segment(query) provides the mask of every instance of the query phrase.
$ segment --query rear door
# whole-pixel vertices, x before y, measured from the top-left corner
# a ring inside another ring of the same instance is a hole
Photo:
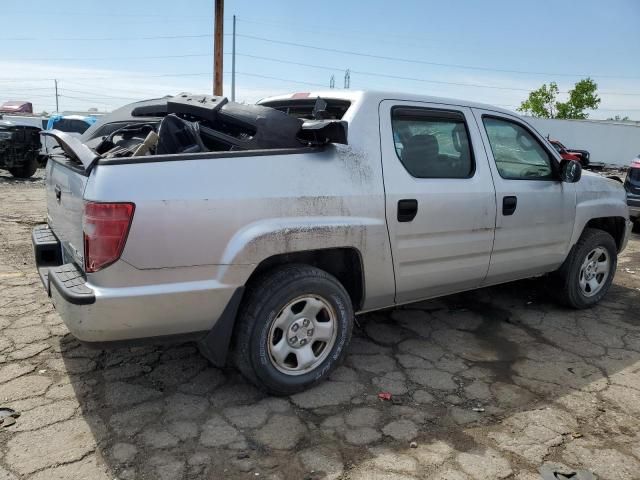
[[[379,106],[382,160],[386,198],[386,212],[393,257],[396,282],[396,303],[407,302],[478,287],[487,275],[493,241],[496,211],[495,194],[490,171],[477,126],[469,108],[452,105],[386,100]]]
[[[515,116],[489,111],[474,109],[474,114],[477,120],[489,158],[496,190],[497,208],[495,239],[489,272],[485,284],[493,284],[528,277],[554,270],[562,264],[568,251],[574,225],[576,198],[575,185],[561,182],[555,157],[545,141],[535,130]]]

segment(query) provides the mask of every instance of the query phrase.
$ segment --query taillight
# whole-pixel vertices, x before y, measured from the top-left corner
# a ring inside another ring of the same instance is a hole
[[[85,272],[95,272],[115,262],[121,255],[126,242],[135,207],[134,203],[103,203],[87,202],[84,209],[83,223],[84,256]]]

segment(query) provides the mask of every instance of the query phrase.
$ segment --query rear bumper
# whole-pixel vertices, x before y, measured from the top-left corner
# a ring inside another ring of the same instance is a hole
[[[128,286],[120,288],[108,287],[94,284],[73,264],[61,264],[60,243],[47,225],[34,228],[32,236],[36,264],[45,288],[59,314],[72,334],[82,341],[98,343],[141,340],[148,341],[150,337],[161,337],[196,334],[204,335],[214,330],[223,314],[235,318],[235,310],[231,312],[226,309],[239,285],[229,285],[210,278],[187,281]]]

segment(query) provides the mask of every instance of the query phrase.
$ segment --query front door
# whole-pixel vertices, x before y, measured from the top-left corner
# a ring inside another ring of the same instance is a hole
[[[489,111],[473,109],[490,159],[496,192],[497,206],[497,215],[494,246],[489,271],[485,283],[492,284],[528,277],[554,270],[561,265],[567,254],[574,223],[576,199],[575,185],[561,182],[559,178],[559,165],[554,154],[540,135],[515,116]]]
[[[393,257],[396,285],[396,303],[403,303],[474,288],[480,285],[487,273],[493,241],[496,211],[495,194],[488,162],[477,125],[469,108],[452,105],[386,100],[379,106],[382,160],[386,201],[386,212]]]

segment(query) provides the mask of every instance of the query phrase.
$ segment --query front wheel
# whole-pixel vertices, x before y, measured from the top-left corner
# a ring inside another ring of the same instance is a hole
[[[587,228],[583,233],[560,269],[556,274],[559,281],[556,286],[559,299],[568,306],[579,309],[591,307],[600,301],[607,293],[613,280],[617,264],[617,248],[613,237],[607,232],[597,229]]]
[[[258,387],[273,394],[284,395],[298,392],[326,378],[341,361],[351,336],[354,315],[350,297],[340,282],[333,276],[322,270],[308,265],[288,265],[269,272],[256,281],[248,290],[238,317],[234,345],[235,363],[243,374]]]

